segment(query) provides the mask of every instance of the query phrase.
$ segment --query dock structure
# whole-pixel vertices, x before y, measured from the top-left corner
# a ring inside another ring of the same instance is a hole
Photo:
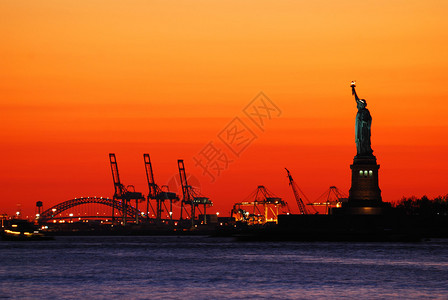
[[[232,211],[232,217],[234,217],[236,221],[245,222],[251,225],[262,224],[270,222],[277,223],[280,209],[289,211],[287,204],[282,198],[276,196],[272,193],[264,186],[260,185],[256,190],[249,195],[248,200],[234,204]]]
[[[199,223],[205,224],[207,223],[206,212],[207,207],[213,206],[213,202],[207,197],[201,195],[199,191],[190,185],[188,183],[185,167],[184,161],[181,159],[178,160],[178,166],[183,196],[181,203],[180,220],[183,220],[183,211],[191,221],[191,227],[194,228],[196,224],[196,216],[199,211],[199,215],[203,216],[203,221],[199,220],[198,219]],[[187,206],[190,206],[190,212],[187,210]],[[202,211],[200,210],[202,205]]]
[[[173,192],[170,192],[167,186],[164,186],[165,190],[161,187],[155,183],[153,170],[151,160],[149,154],[145,153],[143,156],[145,165],[146,176],[149,190],[147,197],[147,201],[146,212],[147,220],[150,220],[149,214],[149,209],[150,207],[155,217],[155,222],[160,225],[163,221],[162,214],[164,210],[168,213],[167,217],[171,225],[173,222],[173,203],[178,202],[179,198],[177,194]],[[151,201],[155,201],[155,208],[151,205]],[[168,207],[166,202],[170,202]]]

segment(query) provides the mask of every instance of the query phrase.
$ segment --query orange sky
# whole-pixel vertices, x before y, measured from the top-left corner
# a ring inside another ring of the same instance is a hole
[[[448,117],[448,25],[446,1],[155,1],[68,1],[26,1],[4,0],[0,2],[0,142],[0,180],[1,184],[0,211],[13,214],[19,202],[25,214],[33,214],[35,201],[42,200],[45,207],[79,196],[112,196],[113,188],[108,159],[108,152],[116,153],[122,180],[126,184],[133,184],[139,192],[147,193],[142,153],[150,153],[159,185],[164,184],[177,174],[177,159],[184,158],[188,172],[199,178],[204,193],[215,202],[214,211],[228,212],[234,202],[241,201],[258,185],[262,184],[294,205],[284,169],[288,167],[302,190],[313,200],[334,184],[347,194],[350,183],[350,164],[356,151],[354,140],[355,102],[350,93],[350,81],[357,79],[359,96],[366,99],[373,118],[372,147],[380,165],[380,185],[384,201],[393,201],[405,196],[426,194],[431,197],[448,193]],[[193,158],[211,140],[224,149],[217,136],[234,117],[240,117],[259,137],[212,183],[194,163]],[[244,116],[243,109],[262,90],[282,111],[281,116],[266,122],[263,133]]]

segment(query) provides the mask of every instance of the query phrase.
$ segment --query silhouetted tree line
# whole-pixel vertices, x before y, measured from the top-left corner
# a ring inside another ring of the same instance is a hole
[[[420,198],[413,196],[409,198],[403,197],[401,200],[394,204],[395,207],[403,211],[407,215],[433,216],[432,215],[448,216],[448,194],[444,196],[439,196],[433,199],[429,199],[426,195]]]

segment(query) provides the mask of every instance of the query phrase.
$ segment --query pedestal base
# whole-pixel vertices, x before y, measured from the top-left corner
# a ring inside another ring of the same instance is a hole
[[[368,156],[355,156],[353,163],[350,167],[352,171],[352,180],[348,202],[343,206],[354,212],[356,211],[360,213],[364,212],[368,214],[371,213],[375,214],[381,210],[372,208],[379,208],[383,206],[381,195],[381,191],[378,182],[378,171],[380,166],[376,163],[376,156],[370,155]]]

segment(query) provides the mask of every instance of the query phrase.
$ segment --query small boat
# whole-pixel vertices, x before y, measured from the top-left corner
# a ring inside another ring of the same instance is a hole
[[[1,233],[2,240],[15,241],[22,241],[45,240],[49,240],[54,239],[54,237],[45,235],[44,233],[40,232],[36,226],[32,223],[26,220],[11,220],[8,225],[4,227]]]

